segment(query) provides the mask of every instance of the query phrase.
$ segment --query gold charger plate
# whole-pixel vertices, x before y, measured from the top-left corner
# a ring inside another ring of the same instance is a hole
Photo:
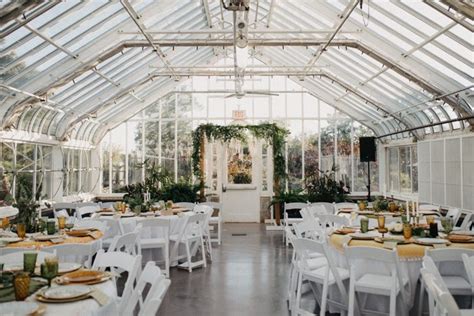
[[[67,273],[55,279],[55,282],[60,285],[73,284],[80,284],[89,285],[101,283],[108,280],[112,277],[112,274],[108,272],[91,270],[79,270]]]
[[[38,294],[35,295],[35,299],[38,301],[45,303],[65,303],[74,302],[82,300],[87,299],[90,297],[90,293],[89,293],[85,295],[67,299],[50,299],[45,297],[38,293]]]

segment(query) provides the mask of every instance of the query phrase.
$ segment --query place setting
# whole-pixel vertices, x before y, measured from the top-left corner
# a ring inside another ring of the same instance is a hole
[[[0,315],[5,311],[10,311],[17,315],[40,315],[47,310],[49,304],[61,304],[74,302],[92,298],[102,307],[109,302],[109,297],[99,289],[93,286],[109,281],[114,275],[110,272],[86,269],[79,263],[58,262],[57,256],[46,256],[43,263],[37,262],[38,252],[25,252],[23,256],[23,262],[4,264],[0,263],[1,278],[0,289]]]

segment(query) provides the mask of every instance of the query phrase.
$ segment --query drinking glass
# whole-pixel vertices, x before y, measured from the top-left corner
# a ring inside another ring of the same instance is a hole
[[[16,227],[17,231],[17,234],[19,238],[25,238],[26,234],[26,224],[24,223],[17,223]]]
[[[56,257],[47,257],[49,258],[45,258],[45,262],[41,265],[41,276],[46,279],[48,280],[48,286],[51,286],[51,282],[58,274],[58,261]]]
[[[58,217],[58,226],[59,230],[63,230],[65,229],[66,221],[66,217],[62,216],[63,217]]]
[[[14,276],[13,283],[14,287],[15,299],[18,301],[23,301],[29,296],[30,277],[28,273],[19,273]]]
[[[54,235],[56,231],[56,224],[54,220],[48,220],[47,225],[47,234],[50,235]]]
[[[3,219],[2,217],[2,227],[5,231],[6,230],[9,228],[10,224],[9,218],[8,217],[4,217]]]
[[[426,216],[426,222],[429,227],[433,222],[434,224],[434,216],[430,215],[428,216]]]
[[[441,219],[441,223],[445,233],[448,234],[453,230],[453,219],[449,217],[450,218],[443,218]]]
[[[378,229],[384,229],[385,227],[385,216],[381,215],[380,214],[377,218],[378,224]]]
[[[368,232],[369,220],[368,218],[361,218],[360,221],[361,231],[362,233],[366,233]]]
[[[31,273],[29,274],[34,274],[35,268],[36,267],[37,253],[35,252],[25,252],[23,255],[23,268],[24,272]]]
[[[403,229],[403,235],[405,239],[410,239],[412,236],[412,228],[410,224],[404,224]]]

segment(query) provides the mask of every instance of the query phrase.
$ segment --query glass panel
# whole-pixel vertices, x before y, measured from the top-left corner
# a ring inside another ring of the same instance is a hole
[[[301,120],[291,120],[288,127],[290,131],[290,135],[287,142],[288,158],[288,189],[298,189],[302,188],[302,124]],[[301,106],[301,103],[298,104]]]

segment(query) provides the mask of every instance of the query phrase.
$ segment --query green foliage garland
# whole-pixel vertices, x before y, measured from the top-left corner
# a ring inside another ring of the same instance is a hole
[[[211,124],[203,124],[197,127],[193,134],[193,150],[192,157],[194,174],[199,178],[203,172],[200,168],[201,142],[204,136],[209,140],[216,140],[224,142],[228,142],[234,139],[242,141],[245,141],[247,137],[245,132],[248,131],[256,138],[265,140],[272,146],[274,159],[274,177],[282,183],[286,176],[284,152],[284,147],[286,142],[286,138],[289,134],[288,130],[279,126],[274,123],[264,123],[257,125],[236,125],[222,126]],[[276,188],[279,190],[282,188]]]

